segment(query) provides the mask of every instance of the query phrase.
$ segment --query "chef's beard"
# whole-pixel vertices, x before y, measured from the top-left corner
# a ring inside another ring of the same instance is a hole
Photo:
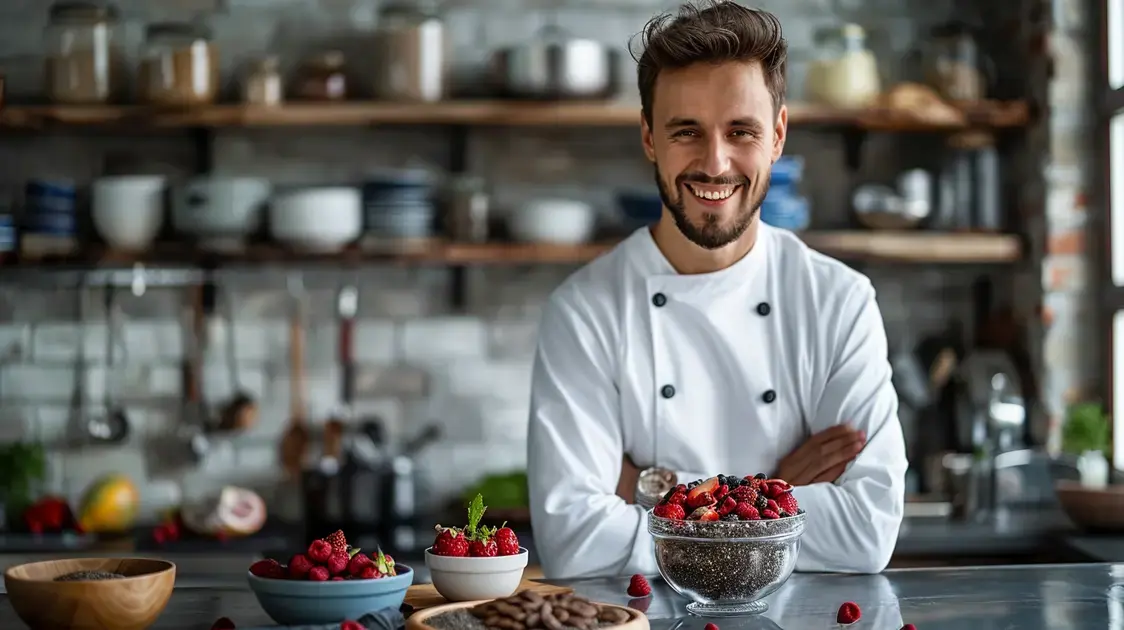
[[[675,181],[675,191],[679,197],[673,198],[666,187],[657,163],[655,169],[655,177],[662,203],[670,212],[679,231],[690,241],[703,249],[714,250],[721,248],[739,239],[753,222],[769,190],[769,172],[759,175],[765,178],[764,186],[751,198],[752,188],[748,177],[710,177],[700,173],[685,173],[678,176]],[[681,192],[684,182],[696,182],[704,184],[729,185],[742,186],[738,193],[746,191],[744,206],[738,208],[732,224],[727,227],[720,225],[720,215],[704,211],[702,225],[695,225],[687,215]]]

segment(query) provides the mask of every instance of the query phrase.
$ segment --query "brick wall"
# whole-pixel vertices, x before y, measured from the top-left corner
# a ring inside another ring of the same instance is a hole
[[[150,510],[232,479],[269,489],[277,478],[274,444],[289,414],[285,350],[286,278],[278,272],[257,270],[224,274],[219,282],[235,294],[237,359],[242,382],[261,400],[261,423],[251,434],[230,440],[197,470],[176,466],[168,445],[179,416],[180,292],[157,288],[140,297],[121,295],[120,367],[104,367],[106,324],[99,295],[91,295],[94,317],[80,326],[74,295],[44,287],[0,287],[0,439],[39,438],[52,445],[50,487],[74,496],[98,471],[123,470],[142,480]],[[361,273],[359,410],[385,417],[395,438],[407,437],[430,421],[443,425],[446,439],[423,454],[423,466],[436,498],[448,495],[478,473],[522,465],[530,358],[541,299],[573,268],[543,267],[477,270],[471,274],[468,309],[454,314],[448,304],[449,273],[441,269],[370,268]],[[471,167],[492,181],[499,210],[542,191],[581,195],[611,214],[614,189],[649,184],[652,174],[638,151],[636,130],[474,130],[470,145]],[[243,62],[265,52],[280,52],[288,65],[313,46],[358,40],[375,24],[374,0],[130,0],[123,5],[126,42],[138,45],[145,20],[208,17],[222,48],[225,73],[232,81]],[[448,140],[439,129],[401,128],[372,130],[259,130],[219,134],[213,152],[216,172],[267,175],[285,183],[353,180],[370,167],[414,163],[447,164]],[[0,146],[0,185],[16,185],[30,175],[61,175],[87,180],[98,175],[107,156],[125,151],[174,173],[190,173],[195,150],[185,136],[173,133],[128,137],[89,133],[6,136]],[[890,76],[926,24],[950,16],[951,2],[905,0],[776,0],[764,4],[782,17],[792,49],[791,98],[799,98],[814,28],[849,19],[865,24]],[[1002,293],[1010,293],[1007,270],[872,267],[865,270],[875,281],[892,341],[907,333],[918,335],[943,328],[949,317],[969,318],[969,283],[979,273],[994,273]],[[515,0],[453,4],[446,13],[462,85],[470,85],[489,48],[514,42],[547,20],[545,7]],[[333,295],[340,282],[353,278],[330,270],[308,270],[305,279],[313,312],[308,325],[309,413],[319,423],[330,412],[338,393],[334,355]],[[808,186],[818,227],[843,227],[848,186],[839,136],[797,130],[788,151],[804,155],[813,176]],[[0,62],[8,73],[11,98],[38,93],[43,6],[22,0],[0,6]],[[114,448],[68,447],[71,392],[79,377],[86,386],[90,413],[98,413],[104,384],[114,382],[137,427],[129,444]],[[607,3],[573,0],[555,11],[560,23],[583,35],[622,46],[650,15],[671,3],[634,0]],[[877,137],[867,146],[862,179],[893,176],[907,154],[893,137]],[[204,390],[219,401],[230,392],[221,343],[227,327],[218,323]],[[76,375],[74,351],[83,337],[92,367]]]

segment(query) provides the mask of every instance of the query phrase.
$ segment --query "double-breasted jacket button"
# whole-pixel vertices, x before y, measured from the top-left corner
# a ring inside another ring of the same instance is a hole
[[[653,295],[651,299],[652,303],[655,307],[663,307],[667,302],[666,296],[662,293],[657,292]]]
[[[756,308],[756,312],[761,316],[768,316],[771,312],[771,306],[766,302],[760,302]]]
[[[661,396],[666,399],[670,399],[675,395],[676,391],[673,385],[668,384],[661,387],[660,392]]]
[[[762,396],[763,401],[768,404],[772,403],[776,400],[777,396],[776,392],[771,389],[764,392]]]

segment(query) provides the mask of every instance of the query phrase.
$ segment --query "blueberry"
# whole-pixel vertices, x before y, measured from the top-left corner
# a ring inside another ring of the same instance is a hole
[[[767,476],[763,473],[759,473],[755,475],[755,479],[763,480],[767,479]]]
[[[720,475],[717,475],[717,480],[719,485],[728,485],[726,476],[722,474],[718,474]]]

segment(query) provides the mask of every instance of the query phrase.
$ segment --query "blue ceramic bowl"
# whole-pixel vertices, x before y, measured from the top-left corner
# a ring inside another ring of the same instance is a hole
[[[247,573],[249,584],[263,610],[279,625],[301,625],[338,623],[348,619],[354,620],[366,614],[390,608],[397,610],[404,601],[408,588],[413,582],[414,572],[407,565],[397,564],[398,575],[379,579],[318,582],[294,580],[266,579]]]

